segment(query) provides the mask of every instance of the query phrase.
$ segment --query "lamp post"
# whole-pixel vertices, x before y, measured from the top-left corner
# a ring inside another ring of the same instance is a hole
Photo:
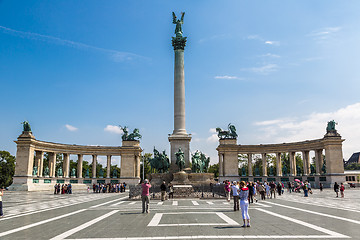
[[[144,174],[145,170],[144,172],[145,157],[145,151],[144,150],[146,149],[143,149],[144,154],[143,155],[143,165],[142,163],[143,167],[142,165],[143,169],[143,175],[142,177],[143,183],[145,178]]]

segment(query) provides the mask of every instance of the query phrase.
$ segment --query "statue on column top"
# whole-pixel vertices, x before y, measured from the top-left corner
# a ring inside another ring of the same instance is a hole
[[[176,25],[175,31],[176,37],[182,37],[183,32],[182,31],[182,26],[184,18],[185,12],[181,12],[181,18],[182,19],[178,20],[174,12],[172,12],[173,18],[173,24],[177,24]]]

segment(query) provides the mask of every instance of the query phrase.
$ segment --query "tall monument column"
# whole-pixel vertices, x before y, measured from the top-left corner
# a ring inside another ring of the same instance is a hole
[[[180,147],[184,153],[185,167],[187,169],[190,165],[190,146],[191,136],[186,132],[185,121],[185,86],[184,63],[184,50],[186,43],[187,38],[182,36],[182,26],[185,12],[184,14],[183,12],[180,20],[177,19],[173,12],[173,22],[176,26],[175,31],[176,37],[172,37],[172,45],[174,48],[175,57],[174,70],[174,129],[172,134],[168,138],[170,143],[171,149],[171,165],[170,170],[174,172],[177,168],[175,163],[176,159],[175,153],[179,151]]]

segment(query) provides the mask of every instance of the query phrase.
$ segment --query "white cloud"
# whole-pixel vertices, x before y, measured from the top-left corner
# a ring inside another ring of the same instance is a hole
[[[109,125],[108,125],[104,128],[104,132],[105,131],[117,134],[122,134],[123,132],[119,126]]]
[[[248,71],[260,74],[266,75],[272,72],[274,72],[278,71],[278,67],[279,68],[277,64],[269,64],[259,67],[257,67],[241,69],[241,70],[246,71]]]
[[[360,141],[358,129],[360,129],[360,102],[344,107],[332,112],[313,113],[303,117],[302,119],[297,118],[277,119],[254,123],[255,125],[262,126],[259,140],[263,143],[274,143],[291,142],[309,140],[322,138],[326,132],[327,122],[334,119],[338,124],[336,127],[338,131],[346,141],[343,144],[343,148],[344,158],[347,160],[352,154],[352,153],[360,151]]]
[[[276,58],[280,58],[281,56],[275,54],[267,53],[268,54],[261,55],[261,57],[265,57]]]
[[[70,131],[76,131],[79,129],[75,127],[68,124],[66,124],[65,127]]]
[[[338,32],[343,28],[339,27],[328,27],[320,29],[319,29],[312,32],[309,35],[307,35],[312,37],[316,40],[323,40],[328,39],[334,35],[334,34]]]
[[[217,135],[216,129],[214,128],[210,128],[209,131],[210,134],[211,132],[211,136],[209,136],[206,140],[207,142],[214,143],[219,141],[219,139]]]
[[[235,79],[241,80],[244,78],[240,78],[236,76],[223,75],[225,76],[216,76],[213,78],[218,79],[224,79],[228,80]]]
[[[278,46],[281,44],[277,41],[265,41],[265,44],[270,45]]]

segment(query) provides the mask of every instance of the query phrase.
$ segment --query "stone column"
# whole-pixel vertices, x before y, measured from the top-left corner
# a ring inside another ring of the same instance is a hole
[[[266,153],[262,153],[262,164],[263,176],[267,176],[267,164],[266,157]]]
[[[303,162],[304,174],[306,176],[310,174],[311,173],[310,166],[309,151],[302,151],[303,158]]]
[[[111,170],[111,158],[112,156],[111,155],[107,155],[107,177],[105,178],[110,178]]]
[[[51,177],[55,177],[56,171],[56,153],[54,152],[50,152],[52,153],[48,153],[49,157],[49,176]]]
[[[184,50],[186,43],[186,37],[182,37],[181,35],[176,35],[178,36],[172,38],[172,45],[174,48],[175,59],[174,60],[174,128],[173,132],[168,139],[171,146],[170,150],[171,150],[170,156],[171,164],[170,170],[173,172],[177,171],[177,167],[175,163],[176,159],[175,153],[181,148],[184,153],[185,168],[190,168],[190,146],[191,136],[186,132],[185,119],[185,86],[184,63]]]
[[[276,175],[278,176],[282,176],[282,168],[281,157],[281,153],[276,153],[276,167],[277,165],[276,171],[277,171]]]
[[[252,161],[252,156],[254,155],[250,154],[246,154],[248,155],[248,176],[251,177],[253,176]]]
[[[96,178],[96,169],[97,159],[97,155],[92,155],[92,178]]]
[[[223,176],[223,154],[221,153],[218,154],[219,158],[219,176]]]
[[[290,176],[296,176],[296,167],[295,152],[289,152],[290,169]]]
[[[315,159],[316,171],[316,175],[321,175],[321,169],[323,165],[322,153],[323,149],[319,149],[315,150]]]
[[[36,165],[38,167],[38,171],[37,176],[42,177],[43,175],[43,161],[44,153],[41,151],[35,151]]]
[[[141,156],[137,155],[135,157],[135,164],[134,162],[135,166],[135,177],[140,178],[140,157]]]
[[[82,174],[83,166],[83,156],[82,154],[78,154],[77,168],[77,172],[78,178],[83,178]]]
[[[15,176],[23,177],[32,176],[33,167],[34,163],[34,146],[36,141],[34,136],[29,132],[24,132],[19,136],[17,141],[15,141],[17,144],[16,162],[15,171]]]
[[[334,183],[337,182],[343,182],[347,179],[345,179],[342,148],[342,142],[345,140],[341,139],[340,133],[335,135],[337,136],[333,136],[333,134],[326,134],[324,138],[325,157],[326,161],[326,172],[327,184],[331,183],[330,184],[330,187],[333,187]]]
[[[70,155],[66,153],[64,153],[63,156],[63,175],[65,178],[69,178],[69,173],[70,161],[69,163],[70,159]]]

